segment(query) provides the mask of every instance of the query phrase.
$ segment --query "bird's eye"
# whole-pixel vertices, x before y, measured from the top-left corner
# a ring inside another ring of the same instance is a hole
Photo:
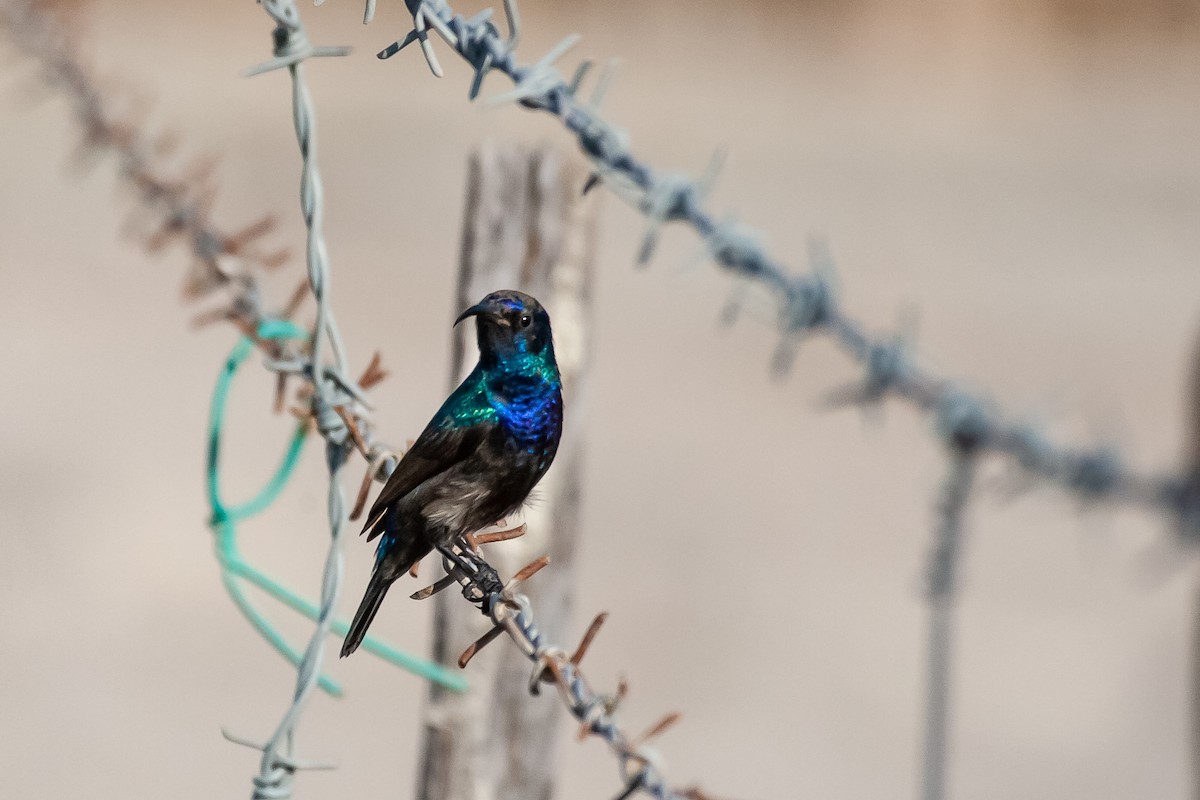
[[[527,313],[523,313],[519,319],[519,323],[522,328],[527,328],[532,322],[532,316]]]

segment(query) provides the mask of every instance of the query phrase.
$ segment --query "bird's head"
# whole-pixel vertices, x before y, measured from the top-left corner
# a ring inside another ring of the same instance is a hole
[[[549,316],[542,305],[532,296],[515,290],[504,290],[491,293],[478,303],[462,312],[456,320],[455,325],[470,317],[474,317],[481,362],[486,367],[500,361],[525,355],[554,357]]]

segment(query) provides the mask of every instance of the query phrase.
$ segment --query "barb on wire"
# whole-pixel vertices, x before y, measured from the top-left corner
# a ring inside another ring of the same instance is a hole
[[[897,347],[892,337],[877,337],[839,306],[831,287],[828,256],[814,263],[811,273],[796,275],[740,229],[719,219],[706,205],[712,182],[712,169],[699,181],[656,170],[630,152],[628,135],[601,117],[598,102],[583,101],[578,97],[586,65],[568,83],[552,65],[577,38],[572,36],[531,66],[518,63],[512,42],[503,37],[486,12],[466,19],[443,0],[406,0],[410,11],[433,20],[446,43],[476,71],[469,96],[476,97],[483,74],[500,71],[515,85],[488,102],[516,101],[522,107],[555,115],[575,138],[582,153],[591,161],[595,172],[587,187],[603,182],[647,217],[647,232],[636,256],[639,264],[649,261],[662,223],[675,221],[692,228],[705,244],[708,256],[720,267],[739,278],[759,283],[773,294],[778,312],[775,324],[784,336],[772,360],[776,373],[790,370],[796,338],[805,333],[825,333],[866,370],[862,400],[899,397],[925,413],[934,413],[947,396],[963,394],[957,383],[934,375]],[[1167,514],[1187,535],[1200,536],[1200,514],[1194,514],[1196,478],[1182,474],[1146,474],[1131,469],[1110,449],[1054,445],[1043,435],[973,396],[967,396],[975,411],[986,419],[988,435],[980,444],[980,450],[1008,457],[1019,469],[1086,500],[1101,499],[1144,506]],[[416,35],[409,38],[380,53],[387,58]],[[728,306],[724,317],[732,319],[736,307]]]
[[[608,615],[603,613],[593,620],[573,654],[545,640],[537,626],[530,601],[520,590],[521,585],[549,563],[549,558],[544,556],[530,563],[504,583],[495,571],[465,538],[440,549],[447,575],[432,586],[413,595],[413,599],[424,599],[454,584],[459,586],[464,597],[492,621],[493,627],[465,650],[459,660],[460,666],[466,666],[473,656],[504,633],[532,663],[528,690],[538,695],[543,684],[553,684],[567,710],[581,726],[580,737],[595,736],[605,741],[618,761],[622,785],[620,798],[627,798],[640,791],[660,800],[690,800],[706,797],[697,788],[673,789],[666,781],[658,756],[645,745],[679,720],[679,713],[668,714],[640,736],[629,737],[620,726],[616,711],[628,688],[622,678],[614,695],[593,691],[581,669],[580,664]]]
[[[642,210],[647,218],[647,225],[636,261],[640,268],[648,265],[658,244],[661,229],[667,222],[677,219],[690,192],[694,192],[698,200],[705,200],[716,181],[727,157],[726,148],[719,148],[714,154],[702,177],[694,186],[686,175],[676,174],[667,174],[642,196]]]
[[[388,59],[413,42],[418,42],[428,66],[435,77],[442,78],[444,74],[428,36],[430,27],[451,47],[457,49],[460,44],[458,36],[447,23],[453,15],[445,0],[403,0],[413,21],[413,28],[401,39],[393,43],[376,55],[381,59]],[[517,46],[520,34],[520,18],[516,0],[503,0],[509,34],[503,45],[509,52]],[[490,60],[486,55],[477,69],[472,91],[472,99],[476,95],[484,77],[490,69]],[[374,18],[375,0],[367,0],[364,15],[364,25]],[[469,21],[474,24],[488,23],[492,15],[491,9],[487,9]]]

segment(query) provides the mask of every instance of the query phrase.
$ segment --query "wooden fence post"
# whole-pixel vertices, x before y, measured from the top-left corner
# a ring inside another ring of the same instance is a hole
[[[548,147],[487,143],[471,156],[454,314],[496,289],[516,288],[536,296],[550,312],[558,361],[564,380],[565,431],[555,463],[535,491],[535,502],[525,510],[529,533],[518,539],[488,547],[486,557],[505,578],[541,554],[550,554],[552,564],[523,588],[536,609],[540,625],[551,641],[563,640],[572,599],[571,586],[575,547],[579,535],[586,367],[592,278],[596,246],[596,200],[581,193],[587,174],[585,167]],[[549,800],[553,793],[562,709],[551,691],[535,698],[528,693],[529,662],[503,640],[477,654],[469,666],[470,692],[459,696],[432,684],[425,712],[425,731],[418,797],[422,800]],[[491,624],[451,589],[436,597],[433,655],[442,664],[454,665],[461,651]],[[475,362],[474,326],[461,326],[454,339],[451,387],[457,384]]]

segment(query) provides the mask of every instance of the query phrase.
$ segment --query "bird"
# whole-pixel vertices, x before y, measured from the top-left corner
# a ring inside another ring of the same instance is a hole
[[[363,529],[368,541],[379,538],[373,572],[342,646],[341,658],[358,649],[391,584],[437,547],[444,547],[518,510],[555,459],[563,428],[562,379],[556,362],[549,314],[533,296],[514,290],[495,291],[461,313],[453,325],[474,317],[479,356],[476,366],[446,400],[396,466],[370,510]]]

